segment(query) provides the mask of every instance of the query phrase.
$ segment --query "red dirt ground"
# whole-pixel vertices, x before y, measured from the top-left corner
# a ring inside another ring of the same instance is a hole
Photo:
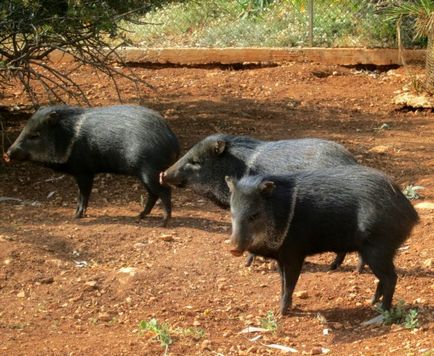
[[[257,334],[239,334],[247,326],[259,326],[269,310],[277,313],[280,283],[272,262],[257,263],[251,268],[244,268],[244,258],[234,258],[229,253],[230,218],[228,213],[189,191],[174,189],[174,217],[168,229],[160,227],[162,212],[158,206],[147,219],[138,223],[135,218],[140,210],[140,196],[145,193],[136,179],[103,174],[97,179],[86,218],[77,221],[72,218],[77,190],[72,178],[28,163],[0,165],[0,196],[23,199],[25,203],[0,202],[2,213],[0,224],[0,355],[52,355],[163,354],[164,349],[151,333],[138,330],[139,321],[156,318],[170,327],[173,341],[167,352],[174,355],[212,354],[223,355],[271,354],[281,352],[264,345],[278,344],[292,347],[302,354],[317,354],[328,350],[337,355],[408,354],[434,355],[434,209],[418,208],[421,221],[396,258],[399,278],[394,301],[404,300],[406,310],[417,307],[420,327],[411,331],[400,325],[361,326],[361,322],[378,315],[368,302],[375,290],[375,277],[369,272],[355,273],[356,255],[350,255],[338,271],[327,271],[332,254],[309,257],[299,281],[294,299],[295,309],[288,317],[276,317],[278,330],[260,333],[260,340],[250,341]],[[241,70],[226,68],[134,68],[135,73],[155,87],[142,93],[145,98],[144,104],[161,112],[179,137],[184,151],[203,137],[216,132],[251,135],[263,139],[318,137],[335,140],[345,145],[361,163],[385,171],[403,187],[409,184],[424,186],[423,199],[413,203],[434,202],[434,114],[427,111],[398,111],[391,101],[396,92],[414,77],[404,68],[378,73],[314,64],[293,63],[276,67],[247,67]],[[1,112],[8,139],[15,139],[30,113],[9,109],[30,104],[17,86],[5,88],[0,104],[9,110]],[[82,82],[94,105],[116,104],[117,99],[108,81],[88,69],[82,69],[73,75]],[[138,102],[131,84],[120,82],[128,102]],[[128,274],[119,271],[126,267],[132,268]],[[419,73],[421,68],[412,68],[411,73]]]

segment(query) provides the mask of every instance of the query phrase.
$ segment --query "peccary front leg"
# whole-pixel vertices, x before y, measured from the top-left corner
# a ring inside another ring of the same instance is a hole
[[[358,273],[361,273],[363,271],[365,264],[365,263],[361,254],[360,253],[358,254],[359,258],[356,270],[357,270]]]
[[[279,260],[278,262],[279,270],[281,278],[281,290],[280,311],[281,315],[287,314],[292,305],[292,296],[302,268],[304,257],[296,256],[285,256],[285,260]]]
[[[80,175],[75,177],[76,181],[78,185],[79,191],[78,202],[74,218],[82,218],[87,208],[89,199],[93,185],[94,175]]]

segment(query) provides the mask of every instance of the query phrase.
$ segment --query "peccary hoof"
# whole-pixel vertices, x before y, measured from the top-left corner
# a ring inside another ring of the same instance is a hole
[[[256,255],[249,253],[249,254],[246,260],[245,267],[250,267],[253,263],[255,260]]]
[[[329,269],[332,270],[336,270],[338,268],[339,264],[335,262],[334,262],[330,265]]]
[[[74,219],[80,219],[84,217],[85,216],[83,211],[77,211],[74,216]]]

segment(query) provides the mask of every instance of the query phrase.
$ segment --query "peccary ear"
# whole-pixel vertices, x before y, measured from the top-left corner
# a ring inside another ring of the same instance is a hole
[[[225,141],[219,140],[217,140],[214,144],[214,152],[218,155],[219,155],[224,152],[225,146]]]
[[[269,195],[272,193],[275,188],[275,183],[271,181],[263,181],[259,186],[260,191],[264,194]]]
[[[225,176],[225,180],[227,184],[230,191],[231,192],[233,192],[235,188],[235,181],[233,177]]]
[[[46,122],[50,125],[55,125],[61,119],[61,115],[56,111],[55,110],[51,111],[45,116],[44,121]]]

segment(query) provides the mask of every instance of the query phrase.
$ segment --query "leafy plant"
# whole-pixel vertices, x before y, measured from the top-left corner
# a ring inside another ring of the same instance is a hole
[[[260,319],[260,323],[261,327],[269,331],[275,332],[277,330],[278,326],[277,321],[274,315],[273,311],[268,311],[266,315],[262,318]]]
[[[404,324],[405,328],[409,329],[411,330],[419,327],[420,326],[418,318],[418,310],[416,309],[410,309],[406,315],[405,317]]]
[[[383,310],[379,307],[376,309],[383,315],[384,319],[383,322],[385,325],[400,324],[404,325],[404,327],[411,330],[420,326],[418,318],[418,309],[411,309],[406,311],[404,307],[404,303],[401,299],[396,306],[392,308],[388,311]]]
[[[183,328],[179,327],[173,328],[167,323],[159,323],[157,319],[153,318],[148,321],[140,320],[139,326],[139,330],[144,331],[150,332],[155,335],[155,338],[157,338],[165,349],[165,354],[167,354],[169,347],[173,342],[172,335],[175,335],[183,337],[190,337],[196,340],[201,339],[205,334],[205,330],[201,328],[193,327]]]
[[[156,338],[160,341],[161,345],[165,348],[165,353],[167,353],[170,344],[172,344],[172,339],[170,335],[170,331],[169,327],[166,323],[160,324],[154,317],[149,321],[141,321],[139,324],[139,329],[143,331],[148,331],[154,333]]]
[[[404,188],[403,193],[409,200],[413,200],[420,199],[421,197],[418,192],[418,190],[421,190],[425,188],[422,186],[417,186],[409,185]]]

